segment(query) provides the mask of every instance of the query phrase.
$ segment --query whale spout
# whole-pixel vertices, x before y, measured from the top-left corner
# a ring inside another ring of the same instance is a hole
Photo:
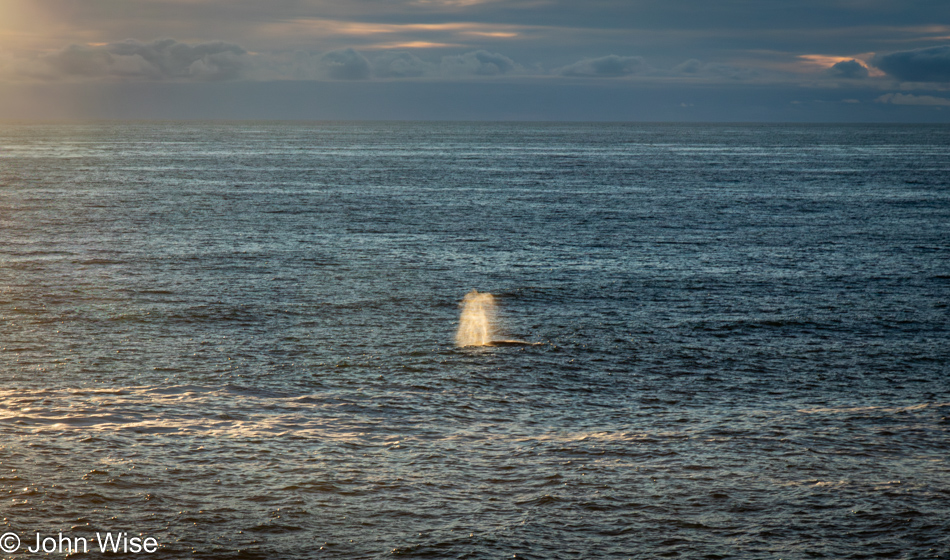
[[[462,303],[462,310],[458,330],[456,334],[456,345],[460,347],[473,346],[485,346],[490,345],[494,334],[495,308],[494,298],[491,294],[486,292],[480,293],[475,289],[464,296]]]
[[[504,339],[496,338],[496,309],[494,297],[490,293],[473,290],[464,296],[461,305],[462,309],[458,329],[455,340],[458,347],[484,346],[498,347],[513,346],[533,346],[543,344],[539,342],[532,342],[516,339]]]

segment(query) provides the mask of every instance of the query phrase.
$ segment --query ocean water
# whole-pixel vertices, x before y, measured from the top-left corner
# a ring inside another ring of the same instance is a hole
[[[14,558],[65,557],[65,551],[29,553],[39,537],[93,538],[85,558],[100,557],[96,532],[155,538],[158,551],[129,557],[173,559],[370,558],[949,558],[950,538],[950,126],[689,125],[469,123],[128,123],[1,125],[0,134],[0,530],[22,540]],[[457,348],[454,343],[462,298],[472,289],[493,293],[500,336],[541,345]]]

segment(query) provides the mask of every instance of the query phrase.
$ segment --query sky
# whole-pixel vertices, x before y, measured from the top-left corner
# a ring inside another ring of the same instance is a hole
[[[83,0],[0,0],[0,119],[288,119],[327,120],[509,120],[836,122],[950,122],[950,3],[946,0]]]

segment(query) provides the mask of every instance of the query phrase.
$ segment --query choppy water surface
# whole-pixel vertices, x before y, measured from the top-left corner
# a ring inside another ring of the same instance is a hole
[[[0,527],[32,546],[35,533],[80,536],[117,530],[154,536],[162,547],[148,558],[652,558],[947,558],[950,554],[950,127],[447,124],[218,124],[120,123],[96,125],[5,125],[0,128]],[[494,293],[504,337],[546,343],[538,346],[455,348],[459,301],[472,289]]]

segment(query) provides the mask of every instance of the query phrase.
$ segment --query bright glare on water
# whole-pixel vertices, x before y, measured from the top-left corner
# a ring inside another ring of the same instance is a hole
[[[147,558],[689,558],[945,558],[950,556],[950,323],[950,128],[939,126],[792,126],[398,123],[112,123],[0,126],[0,528],[33,547],[37,533],[78,537],[109,531],[154,537],[161,547]]]

